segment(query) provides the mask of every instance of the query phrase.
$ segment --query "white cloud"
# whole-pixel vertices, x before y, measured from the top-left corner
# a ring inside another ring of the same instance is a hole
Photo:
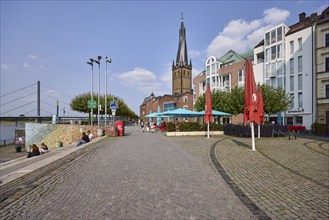
[[[269,28],[273,26],[281,23],[286,21],[290,14],[290,12],[288,11],[276,8],[272,8],[264,11],[264,17],[260,19],[256,19],[251,21],[247,21],[240,19],[230,21],[223,30],[223,31],[218,34],[207,47],[207,56],[221,56],[230,50],[233,50],[241,53],[253,48],[256,44],[260,42],[263,37],[264,31]]]
[[[9,65],[6,64],[2,64],[1,67],[2,69],[6,71],[6,70],[10,70],[11,69]]]
[[[29,68],[30,70],[32,66],[28,63],[26,62],[24,62],[23,65],[24,68],[28,70]]]
[[[269,9],[264,11],[264,16],[263,21],[265,24],[269,24],[273,25],[273,26],[281,23],[285,21],[290,16],[290,12],[286,10],[280,9],[274,7],[274,8]]]
[[[32,59],[37,60],[38,58],[36,55],[30,54],[27,56]]]
[[[192,51],[188,51],[188,55],[189,55],[191,59],[196,58],[200,58],[200,57],[202,53],[200,51],[196,50],[190,50]]]
[[[126,72],[119,74],[114,74],[114,76],[118,78],[122,84],[127,86],[129,87],[133,87],[137,89],[146,93],[147,94],[153,91],[159,84],[159,83],[155,74],[147,70],[142,68],[136,67],[134,70]]]

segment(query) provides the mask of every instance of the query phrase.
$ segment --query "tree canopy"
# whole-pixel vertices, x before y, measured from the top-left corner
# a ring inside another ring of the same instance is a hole
[[[110,102],[115,98],[118,102],[118,108],[116,111],[116,116],[126,117],[134,119],[137,119],[138,117],[126,104],[121,98],[108,94],[107,97],[107,113],[111,115]],[[72,110],[77,111],[83,113],[89,113],[90,115],[90,108],[88,108],[88,100],[90,100],[91,95],[89,91],[88,93],[84,93],[76,96],[71,100],[70,106]],[[100,106],[101,104],[100,114],[105,114],[105,95],[101,95],[100,98]],[[94,100],[98,101],[97,100],[97,98],[98,94],[94,94]],[[95,110],[94,108],[94,113],[98,112],[98,108],[97,104]]]
[[[222,111],[229,113],[233,115],[237,115],[244,112],[244,87],[235,87],[231,89],[231,92],[216,91],[212,92],[212,106],[214,110]],[[285,111],[289,108],[291,101],[290,96],[284,92],[286,91],[280,88],[275,88],[264,84],[261,86],[263,95],[264,105],[264,112],[267,114],[275,114],[279,112]],[[195,105],[195,108],[197,111],[201,111],[205,109],[205,94],[204,94],[198,98]]]

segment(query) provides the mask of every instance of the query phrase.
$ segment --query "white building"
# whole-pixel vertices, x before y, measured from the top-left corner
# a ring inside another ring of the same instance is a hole
[[[268,30],[264,34],[264,40],[254,48],[254,56],[255,64],[254,68],[261,69],[262,65],[262,57],[264,57],[263,70],[264,82],[269,85],[275,88],[283,88],[292,97],[291,108],[286,112],[276,114],[279,124],[281,121],[281,117],[283,117],[282,124],[295,125],[303,125],[309,130],[315,118],[315,58],[314,54],[315,48],[315,22],[317,18],[317,14],[313,14],[309,17],[306,17],[304,12],[299,15],[299,22],[289,27],[284,24],[278,25]]]

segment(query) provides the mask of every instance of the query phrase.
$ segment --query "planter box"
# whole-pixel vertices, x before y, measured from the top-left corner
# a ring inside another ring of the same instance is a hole
[[[207,131],[192,131],[188,132],[166,132],[166,136],[172,137],[170,136],[207,136]],[[222,135],[224,134],[223,131],[211,131],[209,132],[210,136],[217,135]]]

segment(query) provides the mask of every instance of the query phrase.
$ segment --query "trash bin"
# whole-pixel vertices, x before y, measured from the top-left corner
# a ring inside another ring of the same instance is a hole
[[[21,152],[21,146],[15,146],[16,152]]]
[[[56,144],[56,148],[60,148],[64,145],[63,144],[61,141],[57,141]]]
[[[114,125],[116,128],[117,126],[118,132],[118,136],[124,136],[124,122],[122,121],[116,121]]]
[[[99,136],[103,136],[104,134],[103,133],[103,129],[101,128],[99,128],[97,134]]]

